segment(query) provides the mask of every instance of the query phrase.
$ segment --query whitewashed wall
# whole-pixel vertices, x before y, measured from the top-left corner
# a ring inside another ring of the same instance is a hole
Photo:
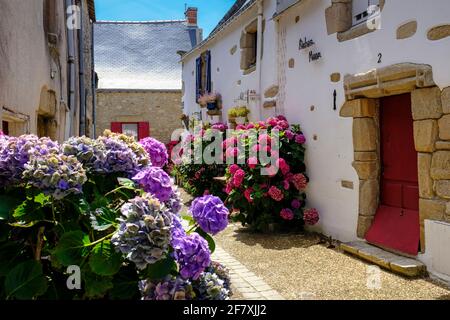
[[[308,192],[309,206],[319,208],[321,221],[317,229],[342,241],[356,240],[359,180],[353,167],[352,119],[339,117],[339,110],[345,100],[342,80],[344,75],[367,72],[372,69],[404,62],[427,64],[432,65],[435,83],[442,88],[450,86],[450,38],[437,41],[427,41],[427,31],[436,25],[450,23],[450,0],[387,0],[381,16],[381,29],[353,40],[339,43],[335,34],[327,36],[325,16],[325,9],[331,5],[331,0],[304,0],[302,4],[289,9],[280,19],[279,25],[271,18],[275,11],[275,0],[266,0],[264,7],[266,30],[264,34],[264,54],[262,62],[262,90],[277,82],[278,67],[277,40],[277,30],[286,30],[286,57],[285,113],[290,123],[300,123],[308,140],[307,167],[311,181]],[[234,99],[242,92],[257,87],[256,73],[243,77],[240,68],[239,37],[246,24],[256,17],[256,10],[244,20],[205,48],[212,51],[213,87],[223,95],[225,110],[234,104]],[[199,52],[186,59],[183,71],[183,78],[185,82],[185,113],[189,114],[197,108],[195,104],[195,60]],[[315,40],[314,51],[321,51],[323,58],[316,62],[308,63],[308,50],[298,51],[298,40],[305,37]],[[413,19],[418,21],[418,31],[412,38],[396,40],[396,31],[399,26]],[[341,188],[341,180],[354,181],[354,190]],[[335,83],[330,82],[330,73],[341,72],[341,82]],[[333,110],[333,90],[337,90],[337,110]],[[231,57],[229,49],[235,45],[239,46],[237,53]],[[294,68],[287,68],[287,61],[292,58],[296,61]],[[263,118],[274,111],[262,111]],[[378,53],[382,53],[382,62],[378,63]],[[296,16],[300,17],[299,23],[295,23]],[[237,85],[238,80],[242,81],[241,86]],[[312,140],[315,134],[318,140]]]

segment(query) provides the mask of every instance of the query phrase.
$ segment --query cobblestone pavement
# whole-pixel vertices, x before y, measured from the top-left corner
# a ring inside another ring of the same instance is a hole
[[[233,292],[235,293],[232,299],[259,300],[284,300],[284,298],[275,290],[271,287],[263,280],[250,271],[242,264],[231,256],[226,251],[219,247],[217,247],[213,255],[213,260],[221,263],[229,269]]]

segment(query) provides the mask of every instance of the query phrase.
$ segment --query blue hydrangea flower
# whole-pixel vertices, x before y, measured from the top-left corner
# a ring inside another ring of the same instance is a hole
[[[173,215],[156,199],[150,193],[143,196],[134,198],[122,206],[121,210],[120,225],[118,230],[112,238],[112,242],[117,248],[121,252],[126,255],[127,259],[135,263],[136,267],[141,270],[145,269],[148,265],[157,262],[168,255],[171,236],[171,228],[173,219]]]
[[[192,286],[190,281],[177,277],[171,276],[167,276],[164,280],[158,281],[143,280],[139,282],[139,289],[141,293],[142,300],[193,300],[195,296]]]
[[[75,157],[58,154],[45,154],[38,156],[33,156],[31,160],[25,164],[23,174],[23,181],[41,190],[47,195],[51,195],[56,199],[61,199],[71,193],[81,193],[83,184],[87,181],[86,175],[81,163]]]
[[[226,228],[228,224],[228,220],[229,210],[225,206],[220,198],[211,195],[207,195],[202,197],[196,198],[192,203],[190,210],[192,214],[194,219],[204,231],[213,235],[217,234]]]

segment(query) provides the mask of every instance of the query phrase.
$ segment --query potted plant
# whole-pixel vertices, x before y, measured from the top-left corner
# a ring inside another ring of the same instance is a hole
[[[250,112],[250,111],[247,107],[243,106],[241,107],[237,107],[236,110],[235,115],[235,120],[236,124],[241,125],[246,123],[247,117]]]
[[[206,99],[207,105],[207,109],[211,111],[214,110],[218,109],[218,105],[219,95],[216,93],[211,93],[207,95]]]

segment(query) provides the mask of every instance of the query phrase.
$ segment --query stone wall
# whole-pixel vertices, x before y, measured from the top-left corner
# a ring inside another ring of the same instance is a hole
[[[96,122],[97,128],[97,136],[102,134],[105,129],[110,129],[112,122],[149,122],[150,126],[150,135],[155,138],[165,143],[170,142],[171,136],[174,130],[182,128],[181,119],[182,114],[181,107],[181,90],[168,91],[150,90],[113,90],[99,89],[97,92],[97,118]]]
[[[411,105],[414,124],[414,137],[415,147],[418,155],[419,205],[421,240],[421,251],[425,252],[424,220],[429,219],[450,222],[450,87],[440,90],[437,86],[433,85],[431,68],[427,65],[399,64],[379,69],[365,75],[345,76],[345,85],[347,100],[340,110],[341,117],[353,117],[353,133],[354,159],[353,166],[357,172],[360,180],[359,199],[358,237],[363,238],[371,225],[379,204],[380,179],[379,114],[379,98],[390,95],[411,92]],[[377,85],[372,85],[372,80],[376,81]]]

